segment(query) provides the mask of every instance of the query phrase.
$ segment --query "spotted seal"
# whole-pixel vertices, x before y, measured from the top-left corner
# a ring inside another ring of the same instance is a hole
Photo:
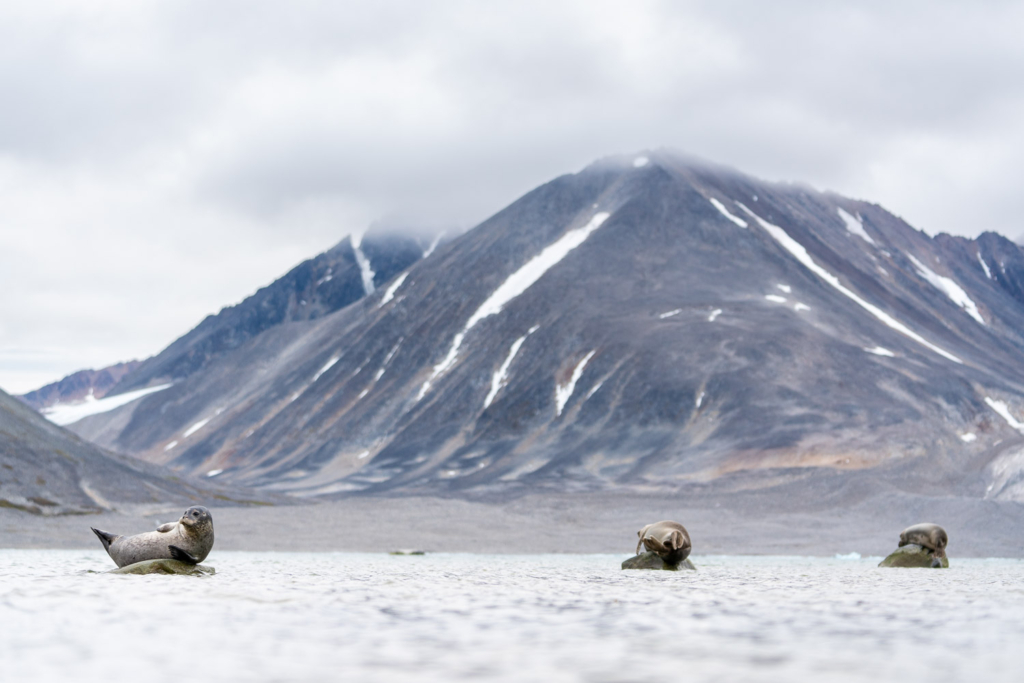
[[[948,537],[946,531],[939,525],[932,523],[920,523],[907,528],[900,533],[900,540],[898,545],[902,547],[911,544],[915,544],[931,550],[936,558],[945,557],[945,549],[948,543]]]
[[[129,536],[116,535],[92,528],[111,558],[121,567],[148,560],[163,559],[172,559],[196,565],[207,557],[214,544],[214,532],[211,514],[206,507],[194,506],[186,510],[178,521],[161,525],[155,531]]]
[[[671,521],[662,521],[644,526],[638,533],[639,539],[635,553],[639,554],[641,546],[658,554],[666,564],[677,565],[688,557],[691,551],[691,541],[687,531],[681,524]]]

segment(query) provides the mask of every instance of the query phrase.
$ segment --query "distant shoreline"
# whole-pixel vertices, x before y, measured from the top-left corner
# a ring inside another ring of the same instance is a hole
[[[218,550],[385,552],[403,548],[429,551],[525,554],[558,552],[632,554],[640,526],[663,519],[675,519],[686,525],[694,542],[694,555],[777,555],[832,556],[855,552],[865,556],[885,556],[895,548],[900,530],[921,520],[941,523],[950,534],[950,557],[1024,558],[1024,505],[959,498],[904,497],[888,508],[878,501],[892,501],[891,495],[841,508],[821,503],[817,509],[768,510],[754,496],[738,494],[699,500],[665,494],[594,493],[531,494],[498,503],[427,496],[355,497],[309,505],[218,508],[212,504]],[[110,512],[97,515],[41,517],[10,509],[0,509],[0,548],[75,549],[100,547],[88,527],[92,526],[116,533],[135,533],[153,529],[157,523],[174,520],[182,511],[169,509],[156,514]]]

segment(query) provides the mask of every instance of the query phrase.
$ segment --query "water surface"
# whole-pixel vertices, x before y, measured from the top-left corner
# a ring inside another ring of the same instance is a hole
[[[578,555],[509,556],[445,554],[406,556],[336,553],[268,553],[214,552],[207,562],[219,572],[211,578],[95,574],[114,566],[101,551],[0,551],[0,669],[3,680],[178,681],[193,678],[223,681],[633,681],[672,678],[682,681],[1024,681],[1024,560],[953,560],[950,570],[877,569],[878,558],[694,557],[698,572],[620,571],[622,556]]]

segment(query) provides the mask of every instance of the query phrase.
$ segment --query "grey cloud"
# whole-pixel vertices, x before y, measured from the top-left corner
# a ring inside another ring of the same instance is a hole
[[[1020,3],[598,2],[309,2],[28,3],[0,5],[0,197],[0,287],[37,292],[32,305],[0,301],[0,348],[69,348],[53,338],[80,338],[92,366],[153,352],[197,320],[265,284],[297,261],[376,221],[410,227],[469,227],[538,184],[609,154],[663,146],[685,151],[770,179],[799,181],[881,203],[920,228],[972,235],[988,229],[1024,236],[1017,180],[1024,172],[1024,48],[1017,34],[1024,14]]]

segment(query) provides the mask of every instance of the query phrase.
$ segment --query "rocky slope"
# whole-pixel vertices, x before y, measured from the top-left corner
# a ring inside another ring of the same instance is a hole
[[[140,361],[128,361],[97,370],[88,369],[76,372],[39,389],[17,397],[36,410],[41,411],[61,403],[67,404],[84,401],[88,397],[101,398],[119,382],[122,378],[140,365]]]
[[[90,514],[113,510],[139,512],[198,502],[206,504],[228,504],[244,502],[252,493],[209,484],[189,481],[165,469],[128,457],[106,452],[48,421],[14,398],[0,391],[0,508],[11,508],[39,515]],[[266,496],[256,495],[258,500],[269,500]]]
[[[797,185],[768,183],[711,164],[663,152],[604,160],[545,184],[426,258],[374,279],[374,291],[350,304],[326,306],[318,317],[275,315],[290,324],[250,325],[245,316],[223,316],[224,331],[208,335],[209,320],[123,380],[121,391],[173,380],[173,386],[110,412],[80,420],[73,429],[107,447],[189,472],[308,495],[363,491],[470,491],[484,496],[525,489],[571,491],[621,487],[691,491],[803,490],[806,496],[853,481],[945,495],[1024,500],[1024,264],[1021,248],[997,235],[930,238],[878,206]],[[302,281],[316,283],[324,272],[313,269]]]

